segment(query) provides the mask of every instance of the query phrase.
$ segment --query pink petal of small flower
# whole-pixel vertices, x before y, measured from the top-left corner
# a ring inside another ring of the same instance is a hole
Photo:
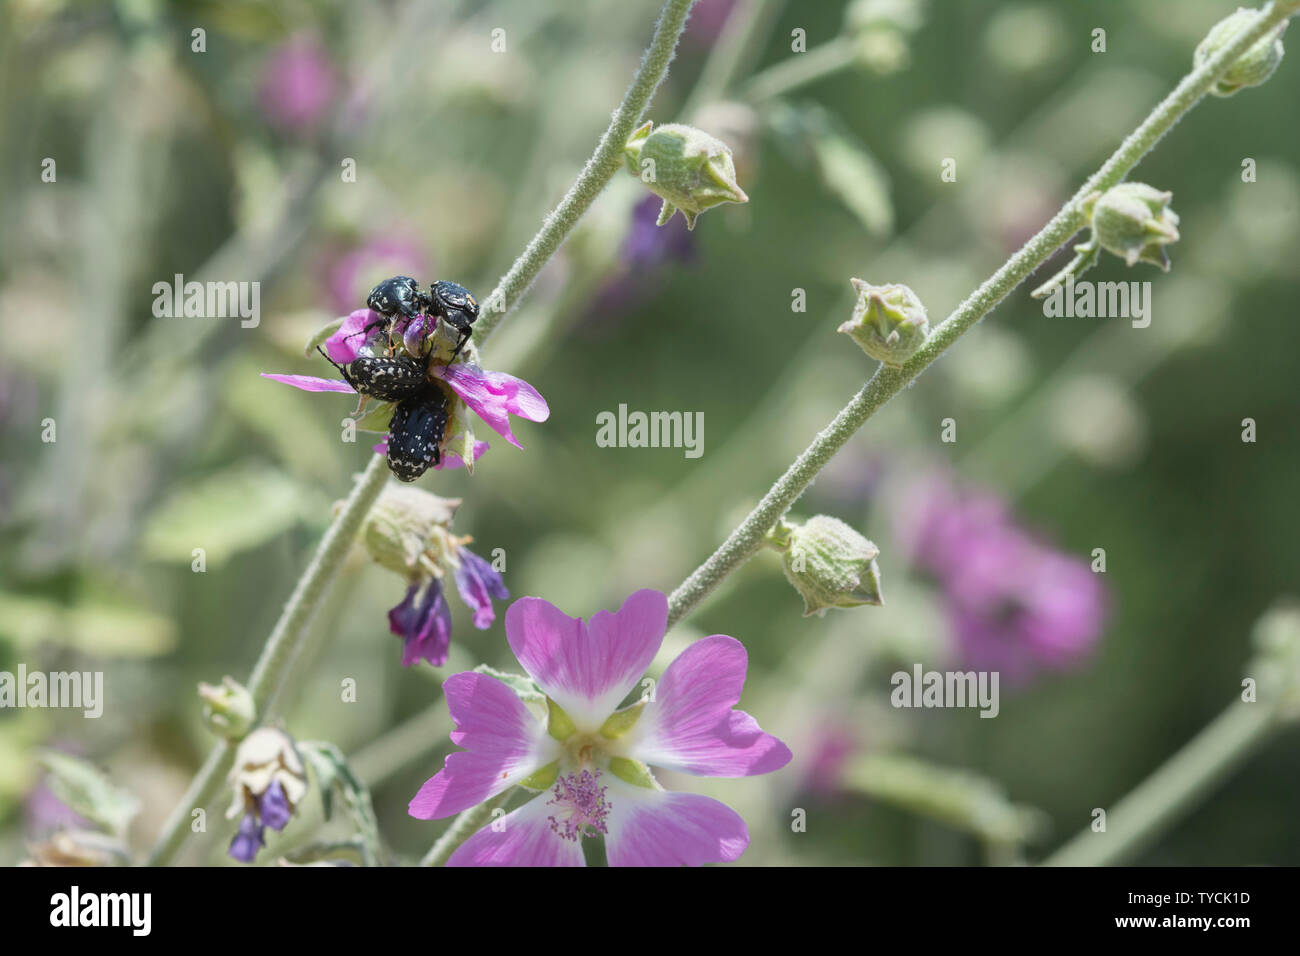
[[[536,422],[545,421],[549,416],[549,408],[537,390],[521,379],[502,372],[489,371],[467,364],[453,364],[444,366],[436,366],[431,370],[434,375],[444,380],[469,407],[493,429],[517,447],[522,447],[512,433],[509,420],[511,414]]]
[[[355,394],[355,390],[346,381],[335,379],[324,379],[310,376],[274,373],[260,373],[263,377],[310,392],[338,392]]]
[[[508,642],[521,664],[543,690],[563,708],[581,729],[595,732],[637,683],[662,643],[667,619],[667,599],[661,592],[645,589],[631,595],[616,614],[604,610],[592,616],[589,624],[566,615],[544,600],[533,597],[518,599],[506,612],[505,625]]]
[[[425,783],[409,805],[409,815],[422,819],[440,819],[478,804],[516,784],[559,756],[561,745],[547,734],[546,728],[504,683],[487,675],[468,672],[451,675],[442,686],[456,729],[450,735],[452,742],[467,749],[447,756],[443,770]]]
[[[610,810],[605,844],[608,862],[612,866],[696,866],[713,862],[730,862],[740,857],[750,843],[748,829],[742,818],[732,809],[719,801],[697,794],[658,791],[634,786],[614,778],[609,783]]]
[[[325,350],[332,360],[342,365],[346,365],[356,360],[361,350],[378,332],[378,328],[372,329],[369,335],[361,334],[365,329],[381,321],[383,317],[367,308],[350,312],[338,330],[325,341]]]
[[[547,806],[547,795],[545,791],[526,804],[481,829],[456,850],[447,861],[447,866],[503,866],[578,867],[586,865],[580,840],[565,840],[553,831],[548,818],[553,812]]]
[[[772,772],[786,765],[793,755],[782,741],[764,732],[749,714],[733,709],[740,699],[747,668],[747,656],[742,643],[726,635],[715,635],[693,643],[670,664],[655,688],[654,700],[646,706],[633,731],[638,736],[629,743],[629,750],[636,758],[649,764],[698,775],[738,777]]]

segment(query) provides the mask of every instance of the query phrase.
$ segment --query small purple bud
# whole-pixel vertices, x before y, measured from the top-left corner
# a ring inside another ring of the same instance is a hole
[[[278,780],[274,780],[260,798],[259,809],[262,823],[279,832],[287,825],[291,818],[292,811],[281,784]]]
[[[242,817],[238,831],[231,843],[228,853],[232,858],[245,863],[252,863],[259,849],[264,845],[263,834],[263,827],[258,821],[256,814],[250,811]]]

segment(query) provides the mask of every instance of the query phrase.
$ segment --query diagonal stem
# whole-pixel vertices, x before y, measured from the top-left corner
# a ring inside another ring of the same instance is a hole
[[[666,75],[694,0],[668,0],[659,17],[652,40],[631,83],[605,132],[575,182],[484,303],[484,314],[477,320],[473,338],[475,346],[481,348],[509,309],[513,307],[598,195],[623,166],[622,151],[627,140],[636,127],[654,94]]]
[[[910,382],[997,305],[1086,224],[1081,204],[1093,191],[1103,191],[1120,182],[1191,107],[1195,106],[1241,54],[1298,9],[1300,0],[1279,0],[1260,13],[1214,56],[1188,74],[1084,184],[1062,209],[1029,241],[936,327],[919,351],[901,367],[881,367],[773,485],[724,543],[669,596],[669,628],[682,620],[730,574],[761,549],[766,532],[785,514],[826,464],[878,409]]]

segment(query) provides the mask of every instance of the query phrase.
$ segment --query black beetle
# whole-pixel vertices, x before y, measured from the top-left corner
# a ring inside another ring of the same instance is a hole
[[[460,338],[449,361],[454,361],[470,338],[472,333],[472,326],[479,316],[479,304],[475,297],[463,286],[447,280],[438,280],[431,285],[428,295],[430,311],[453,327],[459,334]]]
[[[402,356],[387,357],[381,356],[360,356],[347,366],[343,366],[331,359],[319,346],[318,351],[338,370],[348,384],[358,393],[384,401],[395,401],[418,396],[428,384],[426,361]]]
[[[444,437],[448,418],[448,402],[445,393],[437,386],[431,384],[417,396],[398,401],[389,426],[387,462],[391,472],[400,480],[406,482],[416,481],[427,469],[441,462],[440,446]]]
[[[419,283],[411,277],[398,275],[384,280],[372,289],[367,299],[367,307],[381,317],[360,330],[347,338],[364,335],[377,328],[387,331],[395,317],[414,319],[430,309],[432,304],[429,294],[421,290]]]

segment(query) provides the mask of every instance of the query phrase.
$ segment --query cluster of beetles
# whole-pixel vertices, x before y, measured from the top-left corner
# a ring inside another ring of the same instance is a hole
[[[414,278],[397,275],[376,285],[367,299],[367,307],[379,317],[356,335],[368,336],[377,329],[386,337],[389,355],[360,355],[347,366],[340,366],[321,351],[359,394],[396,403],[389,428],[387,462],[391,472],[399,479],[410,483],[441,461],[441,445],[449,418],[447,394],[428,374],[429,359],[396,354],[391,337],[393,323],[399,319],[415,320],[424,314],[446,323],[459,337],[449,362],[456,359],[471,337],[472,326],[479,315],[478,301],[462,285],[446,280],[435,281],[426,292]]]

